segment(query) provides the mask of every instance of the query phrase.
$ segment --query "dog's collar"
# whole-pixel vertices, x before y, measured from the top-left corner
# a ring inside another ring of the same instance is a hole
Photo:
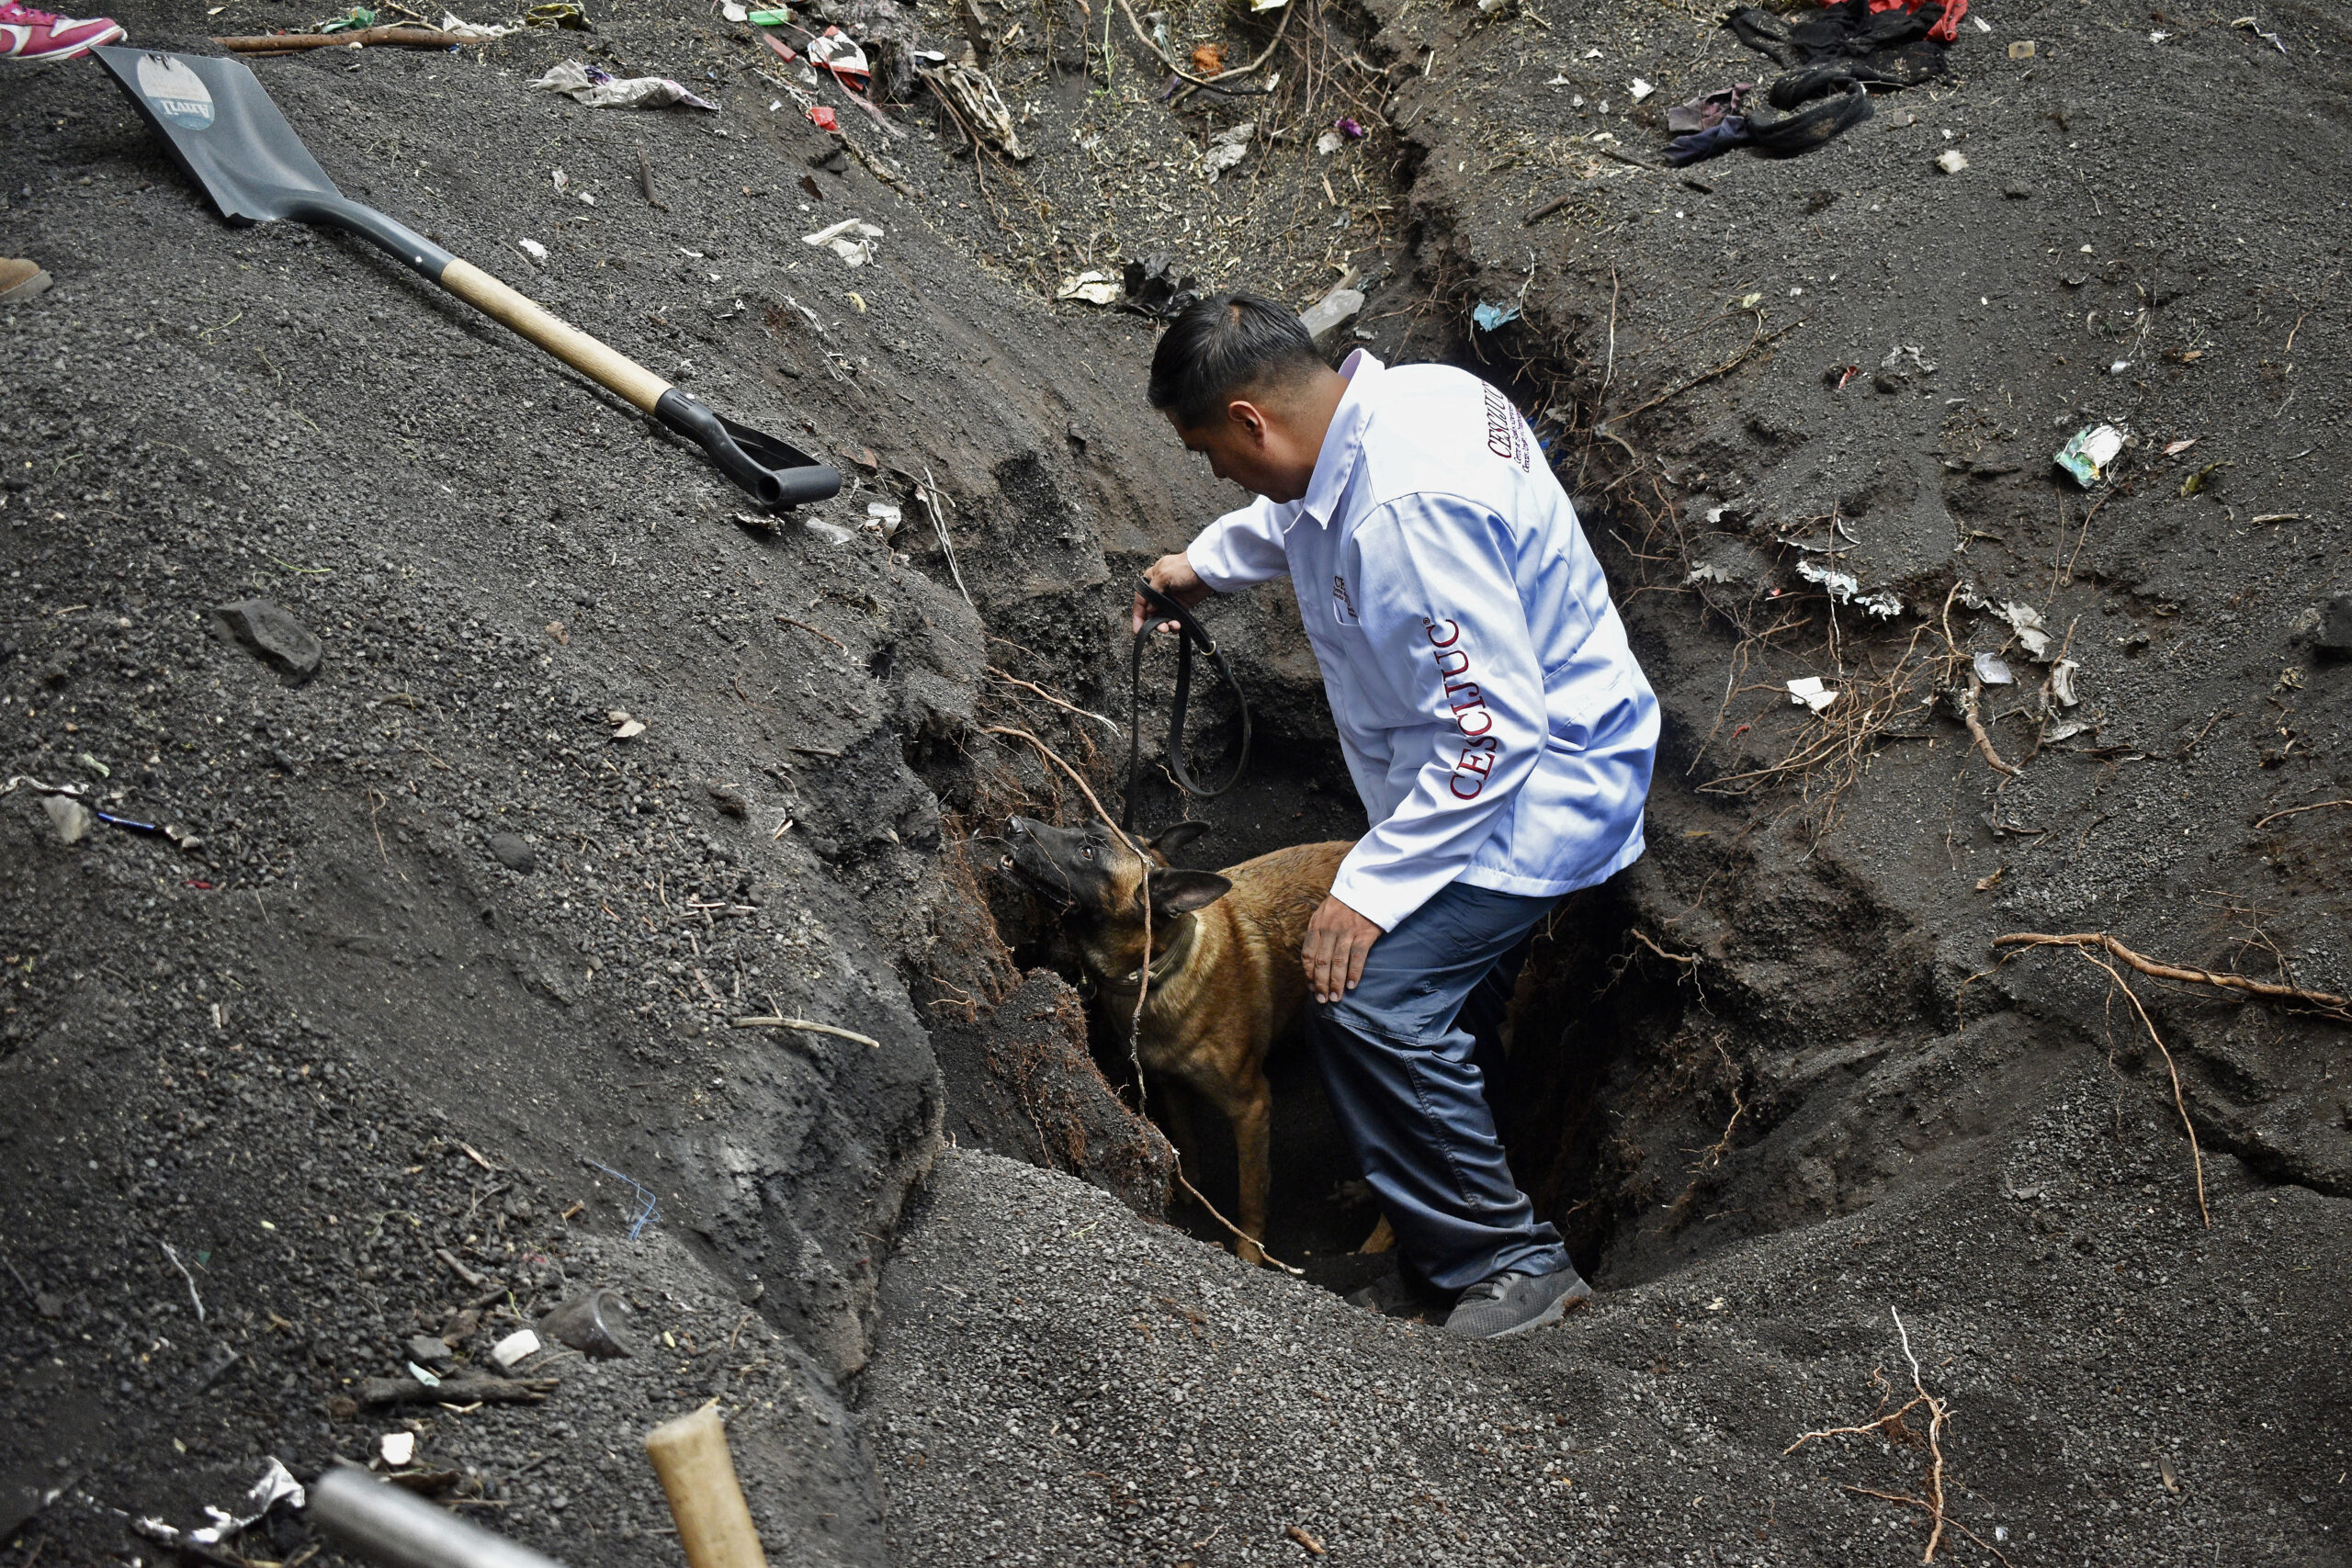
[[[1153,984],[1162,983],[1183,967],[1189,957],[1196,937],[1198,923],[1191,913],[1182,916],[1182,930],[1170,947],[1148,965],[1149,981]],[[1138,989],[1145,984],[1147,969],[1140,967],[1111,983],[1121,989]]]

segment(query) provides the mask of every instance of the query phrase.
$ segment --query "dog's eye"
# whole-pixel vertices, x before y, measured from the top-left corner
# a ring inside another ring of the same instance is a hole
[[[1091,862],[1094,860],[1095,856],[1093,848],[1090,845],[1081,848],[1081,855],[1084,860]]]

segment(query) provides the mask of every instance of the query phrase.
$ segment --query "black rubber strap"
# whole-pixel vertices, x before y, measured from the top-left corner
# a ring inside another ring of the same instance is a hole
[[[1146,581],[1138,581],[1137,590],[1152,611],[1134,637],[1131,651],[1130,753],[1121,826],[1130,831],[1141,779],[1140,730],[1141,667],[1146,640],[1163,621],[1171,620],[1178,624],[1180,638],[1176,686],[1171,708],[1167,768],[1181,791],[1193,797],[1214,798],[1231,789],[1246,769],[1251,737],[1250,716],[1243,692],[1223,653],[1186,606]],[[1233,694],[1240,716],[1241,734],[1238,751],[1229,776],[1213,788],[1203,784],[1191,774],[1183,757],[1183,728],[1188,706],[1195,643],[1210,661],[1217,676]]]

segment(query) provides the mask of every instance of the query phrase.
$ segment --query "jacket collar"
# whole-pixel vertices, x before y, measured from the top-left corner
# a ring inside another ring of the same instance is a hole
[[[1327,430],[1308,490],[1301,503],[1302,512],[1328,529],[1357,462],[1372,401],[1377,395],[1379,378],[1385,367],[1368,351],[1359,347],[1343,363],[1339,373],[1350,382]]]

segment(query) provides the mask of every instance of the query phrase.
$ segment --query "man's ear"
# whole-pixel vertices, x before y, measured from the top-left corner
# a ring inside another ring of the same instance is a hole
[[[1149,878],[1154,915],[1170,917],[1204,908],[1230,891],[1232,885],[1228,879],[1214,873],[1184,869],[1156,870]]]
[[[1259,402],[1237,398],[1227,403],[1225,415],[1230,423],[1239,428],[1253,444],[1262,446],[1266,440],[1270,421],[1266,411]]]
[[[1208,824],[1195,820],[1185,820],[1171,826],[1148,842],[1148,847],[1164,864],[1194,840],[1210,830]]]

